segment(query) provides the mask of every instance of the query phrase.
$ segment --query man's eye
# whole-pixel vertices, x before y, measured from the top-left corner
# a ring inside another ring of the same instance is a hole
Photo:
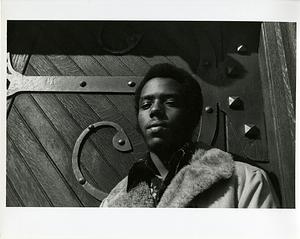
[[[151,102],[149,101],[145,101],[147,102],[142,102],[140,108],[145,110],[149,108],[150,108],[151,104]]]
[[[165,104],[167,104],[169,106],[174,106],[172,107],[179,106],[178,102],[174,99],[168,99],[170,100],[166,100]]]

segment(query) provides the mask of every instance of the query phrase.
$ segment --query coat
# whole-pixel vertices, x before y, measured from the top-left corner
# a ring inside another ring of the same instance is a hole
[[[169,207],[176,208],[183,207],[206,208],[273,208],[277,207],[278,203],[269,180],[265,172],[261,169],[251,165],[242,162],[234,161],[232,155],[218,149],[214,148],[209,150],[197,149],[193,155],[189,164],[183,167],[174,177],[164,192],[157,206],[162,208]],[[141,182],[127,193],[127,183],[128,177],[126,177],[111,191],[107,198],[102,201],[100,207],[154,207],[154,203],[150,193],[149,187],[146,182]]]

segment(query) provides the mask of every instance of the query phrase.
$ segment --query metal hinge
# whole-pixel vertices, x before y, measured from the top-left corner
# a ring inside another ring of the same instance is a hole
[[[7,98],[9,98],[18,93],[25,92],[49,92],[90,93],[134,93],[137,84],[141,81],[142,77],[138,76],[26,76],[20,73],[15,71],[12,66],[10,58],[10,54],[8,52],[8,70],[7,79],[8,81]]]

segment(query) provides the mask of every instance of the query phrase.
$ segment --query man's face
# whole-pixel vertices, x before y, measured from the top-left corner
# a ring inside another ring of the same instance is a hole
[[[158,77],[150,80],[145,84],[141,92],[138,115],[138,124],[150,151],[166,150],[167,151],[175,149],[186,141],[189,132],[186,132],[186,116],[187,107],[185,106],[180,83],[170,78],[164,78]]]

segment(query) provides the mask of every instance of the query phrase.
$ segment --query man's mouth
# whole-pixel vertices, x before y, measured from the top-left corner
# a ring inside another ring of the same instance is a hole
[[[147,130],[149,130],[153,133],[158,133],[164,130],[165,128],[166,127],[158,126],[155,126],[151,127]]]
[[[168,125],[164,122],[160,122],[160,121],[158,122],[152,122],[146,125],[146,129],[150,129],[161,128],[166,128],[167,126]]]
[[[149,123],[146,127],[147,131],[153,133],[159,133],[163,131],[167,128],[167,124],[164,122],[151,122],[153,123]]]

